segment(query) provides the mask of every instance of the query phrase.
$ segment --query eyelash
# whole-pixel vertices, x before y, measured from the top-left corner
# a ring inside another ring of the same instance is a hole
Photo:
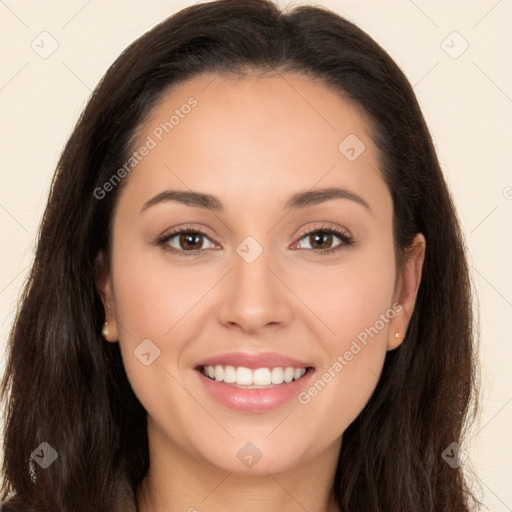
[[[299,242],[305,237],[316,233],[333,234],[340,238],[342,243],[329,249],[305,249],[321,255],[331,254],[353,245],[353,238],[345,231],[339,228],[328,226],[319,226],[300,235]],[[185,226],[185,227],[167,234],[161,237],[156,241],[156,245],[161,246],[165,250],[175,254],[180,257],[186,257],[198,255],[200,252],[204,252],[204,249],[198,249],[190,251],[179,250],[165,245],[173,238],[178,235],[185,234],[191,234],[203,236],[209,238],[207,234],[191,226]]]

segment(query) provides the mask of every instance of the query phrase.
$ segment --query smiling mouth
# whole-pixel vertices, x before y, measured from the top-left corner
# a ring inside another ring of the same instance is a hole
[[[314,369],[311,367],[265,367],[254,369],[241,366],[221,365],[208,365],[197,368],[208,379],[242,389],[268,389],[294,382],[303,378],[306,373]]]

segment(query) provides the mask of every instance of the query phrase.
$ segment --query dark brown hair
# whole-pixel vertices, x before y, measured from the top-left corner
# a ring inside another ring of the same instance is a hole
[[[373,140],[380,152],[380,169],[393,198],[393,226],[397,259],[400,263],[416,232],[426,236],[426,257],[415,309],[402,346],[387,354],[382,375],[370,401],[344,433],[332,493],[342,512],[467,512],[474,499],[460,467],[452,468],[441,455],[451,443],[460,442],[476,410],[475,349],[471,286],[460,227],[429,132],[411,86],[395,62],[374,40],[351,22],[322,7],[302,6],[283,12],[268,0],[223,0],[191,6],[168,18],[130,45],[112,65],[94,91],[60,157],[39,233],[35,260],[26,283],[9,340],[7,366],[1,390],[6,407],[2,494],[15,512],[113,511],[123,490],[134,493],[149,468],[146,411],[135,396],[126,377],[118,344],[106,343],[101,334],[104,311],[96,283],[95,259],[100,252],[108,252],[112,218],[121,185],[100,200],[94,194],[131,155],[135,132],[168,88],[202,73],[243,73],[250,69],[266,72],[297,72],[332,87],[360,108],[371,122]],[[46,470],[31,462],[30,454],[44,441],[58,452],[58,459]]]

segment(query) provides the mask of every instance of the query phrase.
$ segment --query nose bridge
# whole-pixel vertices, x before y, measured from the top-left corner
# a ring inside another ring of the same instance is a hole
[[[276,259],[272,253],[272,249],[269,241],[270,237],[265,238],[261,243],[253,236],[247,236],[236,248],[236,256],[234,259],[234,276],[235,286],[234,295],[238,295],[238,299],[244,302],[248,305],[252,303],[255,311],[266,307],[270,301],[276,298],[276,294],[280,293],[276,289],[275,277],[269,268],[271,269]]]
[[[261,244],[254,236],[248,236],[236,246],[233,261],[233,269],[221,310],[221,321],[225,323],[235,323],[248,330],[256,330],[268,324],[280,324],[289,320],[291,310],[288,302],[290,298],[283,283],[276,276],[277,258],[272,253],[268,236]]]
[[[254,293],[259,293],[260,289],[270,291],[274,287],[269,278],[272,274],[269,269],[272,265],[272,261],[275,261],[268,239],[266,239],[265,246],[259,242],[252,236],[248,236],[235,248],[236,256],[234,259],[234,278],[238,289],[245,292],[244,287],[250,287]]]

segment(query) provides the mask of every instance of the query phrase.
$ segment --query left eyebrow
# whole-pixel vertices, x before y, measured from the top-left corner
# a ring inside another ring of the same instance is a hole
[[[315,189],[306,191],[295,194],[287,201],[284,207],[285,211],[312,206],[334,199],[346,199],[351,200],[363,206],[371,212],[371,209],[368,203],[360,196],[348,190],[337,187],[329,187],[331,188]]]

